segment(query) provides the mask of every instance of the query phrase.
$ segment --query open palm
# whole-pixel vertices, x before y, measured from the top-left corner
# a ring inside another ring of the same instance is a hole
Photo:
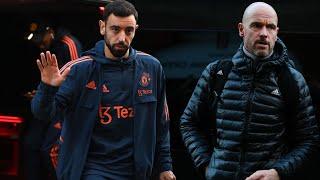
[[[40,59],[41,60],[37,59],[37,65],[40,71],[41,75],[41,81],[46,84],[53,86],[60,86],[61,84],[65,79],[67,75],[70,71],[70,69],[66,69],[62,74],[60,74],[56,57],[53,53],[52,56],[49,50],[45,54],[43,53],[40,54]]]

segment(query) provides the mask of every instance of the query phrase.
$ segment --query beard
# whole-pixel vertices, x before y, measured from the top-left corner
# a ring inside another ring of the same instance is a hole
[[[256,55],[258,57],[263,58],[269,56],[271,54],[273,47],[271,43],[265,40],[259,40],[255,42],[254,45],[255,48],[253,50],[254,55]],[[263,46],[264,47],[259,47],[259,46]]]
[[[123,42],[120,42],[115,44],[111,44],[107,39],[105,36],[105,41],[106,45],[109,49],[111,53],[114,57],[120,58],[124,56],[128,50],[129,48],[130,47]]]

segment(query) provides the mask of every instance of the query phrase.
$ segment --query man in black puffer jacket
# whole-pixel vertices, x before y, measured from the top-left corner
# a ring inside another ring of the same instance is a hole
[[[309,174],[305,170],[318,151],[319,137],[313,106],[307,85],[302,75],[296,70],[288,65],[289,61],[286,47],[281,40],[277,38],[278,28],[278,18],[274,9],[266,3],[257,2],[248,6],[243,15],[242,23],[238,25],[239,35],[243,38],[243,42],[237,52],[232,59],[232,67],[222,90],[218,98],[214,120],[210,115],[209,84],[212,70],[217,68],[218,62],[210,63],[201,76],[190,100],[181,118],[181,131],[183,139],[197,167],[205,171],[206,179],[216,179],[220,180],[229,179],[264,180],[297,179],[299,174],[305,177]],[[287,107],[283,96],[292,89],[282,92],[280,89],[277,70],[284,65],[288,68],[288,72],[296,84],[298,100],[293,107],[297,109],[294,118],[288,118]],[[198,126],[204,121],[213,121],[215,125],[215,132],[213,138],[215,142],[212,149],[212,144],[207,140],[203,130]],[[224,74],[219,71],[216,76]],[[288,138],[289,131],[291,134]]]

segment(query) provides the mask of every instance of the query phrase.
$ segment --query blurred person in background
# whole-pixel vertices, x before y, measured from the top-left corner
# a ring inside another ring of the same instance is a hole
[[[61,115],[57,115],[51,122],[45,121],[40,121],[34,118],[28,119],[27,120],[24,127],[23,152],[23,172],[25,179],[30,180],[55,179],[55,169],[57,162],[57,141],[60,135],[62,119]],[[42,22],[38,23],[35,22],[30,24],[29,31],[26,37],[27,40],[34,45],[41,51],[50,51],[56,54],[59,60],[59,68],[71,61],[79,58],[82,51],[82,45],[76,37],[70,33],[70,31],[63,27],[55,27],[51,24]],[[37,91],[33,90],[26,93],[24,96],[31,100],[36,92]]]

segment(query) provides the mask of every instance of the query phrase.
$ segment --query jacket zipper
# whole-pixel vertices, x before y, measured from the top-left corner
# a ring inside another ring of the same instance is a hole
[[[240,154],[240,158],[239,167],[237,175],[237,179],[240,179],[244,177],[241,177],[242,173],[242,167],[245,161],[245,157],[247,149],[247,140],[248,126],[251,121],[251,117],[250,115],[252,111],[252,104],[255,86],[254,80],[255,82],[255,78],[253,75],[253,77],[250,88],[248,101],[245,112],[245,117],[244,126],[242,134],[241,143]]]
[[[121,87],[121,91],[125,91],[126,89],[126,87],[125,87],[127,83],[128,82],[124,82],[126,81],[125,76],[125,66],[124,68],[125,65],[123,63],[124,60],[121,60],[119,63],[120,67],[121,77],[121,83],[120,81]]]

